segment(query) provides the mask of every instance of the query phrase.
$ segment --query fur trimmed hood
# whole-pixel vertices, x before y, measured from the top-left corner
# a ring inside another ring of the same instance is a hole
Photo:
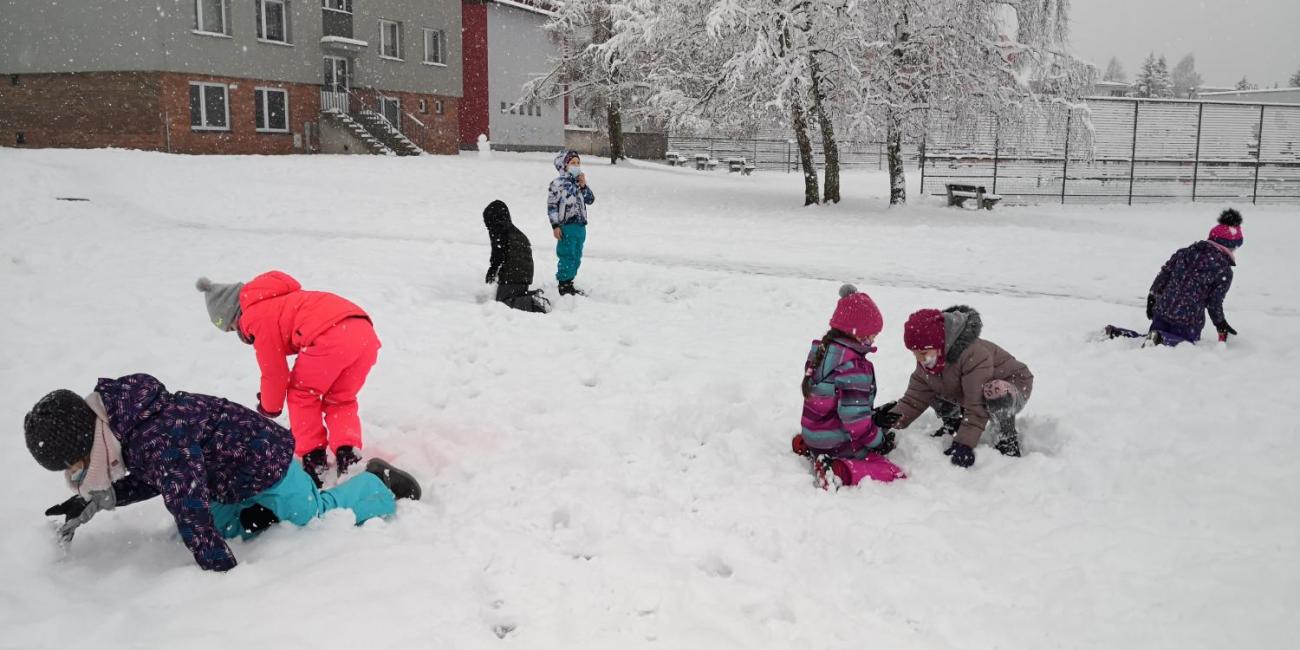
[[[955,363],[969,345],[979,338],[982,332],[982,318],[977,310],[965,305],[955,305],[943,310],[945,341],[945,357],[948,363]]]

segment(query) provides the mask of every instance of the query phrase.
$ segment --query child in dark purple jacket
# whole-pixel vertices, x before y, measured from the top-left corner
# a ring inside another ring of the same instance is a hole
[[[303,526],[330,509],[352,509],[358,522],[395,512],[395,498],[420,498],[419,484],[408,474],[379,459],[372,459],[363,473],[329,490],[319,490],[293,455],[294,441],[291,432],[253,411],[222,398],[168,390],[153,376],[137,374],[115,379],[100,379],[94,391],[86,399],[69,390],[57,390],[43,397],[24,418],[27,447],[39,464],[51,471],[62,471],[75,496],[46,511],[47,516],[66,516],[59,533],[62,544],[70,541],[76,528],[99,512],[161,495],[185,544],[203,570],[227,571],[237,563],[224,538],[250,538],[268,526],[284,519]]]
[[[1241,215],[1235,209],[1226,209],[1220,215],[1218,225],[1213,228],[1206,239],[1179,250],[1164,264],[1152,284],[1148,295],[1146,316],[1152,321],[1147,335],[1153,343],[1173,345],[1186,341],[1195,343],[1200,339],[1207,311],[1221,341],[1237,333],[1225,319],[1223,304],[1233,280],[1236,250],[1244,243]],[[1106,332],[1111,338],[1144,336],[1135,331],[1107,325]]]

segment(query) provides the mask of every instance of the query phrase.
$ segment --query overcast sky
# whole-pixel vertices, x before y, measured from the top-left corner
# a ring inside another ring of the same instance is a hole
[[[1071,40],[1077,54],[1104,69],[1111,56],[1117,56],[1131,82],[1148,52],[1166,55],[1170,68],[1187,53],[1194,53],[1198,70],[1208,85],[1232,85],[1244,75],[1262,87],[1283,86],[1300,65],[1300,0],[1071,0]]]

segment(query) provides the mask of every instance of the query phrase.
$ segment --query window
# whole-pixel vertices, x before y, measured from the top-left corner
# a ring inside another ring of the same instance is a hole
[[[227,98],[228,90],[226,85],[220,84],[193,82],[189,84],[191,123],[192,130],[229,130],[229,115]]]
[[[444,104],[442,100],[434,100],[434,113],[438,115],[444,114]]]
[[[288,17],[288,0],[257,0],[257,35],[259,39],[272,42],[289,43]]]
[[[421,114],[428,114],[427,103],[425,99],[422,98],[418,100],[418,109]]]
[[[353,0],[321,0],[322,7],[326,9],[348,13],[352,13]]]
[[[287,90],[271,88],[256,88],[255,93],[255,116],[256,130],[264,132],[278,132],[285,133],[289,132],[287,111],[288,99]]]
[[[445,39],[444,31],[440,30],[424,29],[424,62],[429,64],[446,65]]]
[[[387,20],[380,20],[380,56],[384,58],[398,59],[402,59],[401,35],[401,23]]]
[[[195,20],[194,27],[195,31],[212,34],[228,35],[230,33],[227,28],[227,13],[226,0],[195,0]]]

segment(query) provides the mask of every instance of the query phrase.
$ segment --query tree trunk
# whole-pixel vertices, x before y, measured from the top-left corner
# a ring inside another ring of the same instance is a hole
[[[887,116],[887,156],[890,181],[890,205],[906,205],[906,183],[902,150],[902,124],[892,109]]]
[[[808,134],[808,128],[805,110],[797,99],[792,102],[792,113],[793,125],[798,146],[801,169],[804,177],[805,191],[805,206],[820,203],[817,174],[814,161],[811,141]]]
[[[838,203],[840,199],[840,174],[838,146],[835,137],[833,122],[824,109],[824,94],[821,89],[819,68],[814,58],[810,64],[811,76],[812,104],[813,114],[819,123],[824,157],[824,184],[823,197],[826,202]]]
[[[607,105],[607,121],[610,150],[610,158],[611,164],[615,164],[624,157],[621,106],[617,100],[611,100]]]

